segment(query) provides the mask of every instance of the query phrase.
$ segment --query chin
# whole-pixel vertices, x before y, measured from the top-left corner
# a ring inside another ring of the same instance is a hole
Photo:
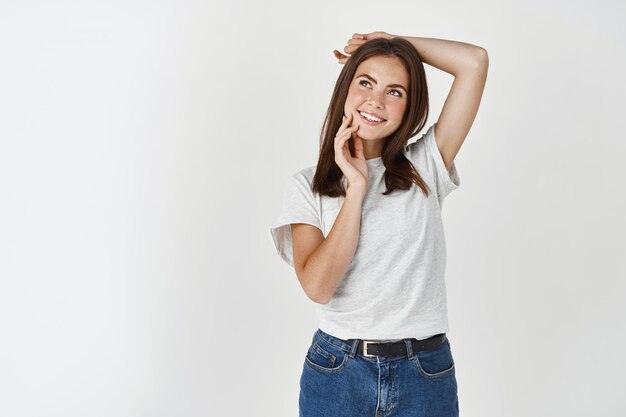
[[[369,141],[380,140],[385,138],[388,136],[369,135],[363,135],[359,134],[358,136],[363,140],[365,141]]]

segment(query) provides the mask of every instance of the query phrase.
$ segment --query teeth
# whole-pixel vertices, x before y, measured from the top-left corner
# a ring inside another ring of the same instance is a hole
[[[363,117],[371,121],[379,122],[383,120],[374,116],[364,113],[360,113]]]

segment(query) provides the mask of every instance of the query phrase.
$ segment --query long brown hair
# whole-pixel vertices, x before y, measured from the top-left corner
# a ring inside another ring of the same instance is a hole
[[[379,38],[365,42],[348,59],[338,77],[325,118],[320,139],[320,153],[312,185],[312,192],[331,197],[346,196],[342,181],[343,173],[335,161],[334,138],[342,122],[345,103],[351,82],[358,67],[365,60],[375,56],[383,56],[398,57],[402,62],[409,76],[407,104],[401,125],[396,131],[386,138],[381,158],[385,168],[384,178],[387,189],[382,195],[388,195],[396,189],[408,190],[415,182],[428,197],[430,190],[426,183],[411,163],[404,155],[402,149],[408,144],[408,139],[414,136],[423,128],[428,116],[429,106],[427,83],[422,60],[414,46],[407,40],[400,38],[387,39]],[[351,155],[355,155],[353,139],[348,139]]]

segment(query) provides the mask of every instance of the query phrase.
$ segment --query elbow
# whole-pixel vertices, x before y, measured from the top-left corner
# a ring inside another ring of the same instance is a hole
[[[325,305],[329,303],[332,297],[318,297],[314,299],[312,297],[311,300],[317,304],[321,305]]]
[[[322,305],[328,304],[332,298],[332,294],[330,294],[325,290],[314,280],[308,279],[302,282],[302,287],[305,293],[310,300],[317,304]]]
[[[475,64],[476,68],[481,69],[488,67],[489,63],[489,58],[487,50],[481,47],[479,47],[476,52]]]
[[[304,290],[308,298],[315,303],[321,305],[325,305],[329,303],[332,297],[327,294],[319,288],[309,288]]]
[[[318,279],[305,269],[304,265],[296,267],[296,274],[303,290],[309,299],[317,304],[323,305],[329,303],[332,296],[332,294],[328,294],[328,291],[324,288],[320,279]]]

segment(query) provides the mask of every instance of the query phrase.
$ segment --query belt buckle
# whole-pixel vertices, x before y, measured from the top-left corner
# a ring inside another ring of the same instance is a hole
[[[363,355],[367,357],[375,357],[379,355],[368,354],[367,352],[367,348],[368,344],[373,343],[377,343],[379,342],[363,340]]]

